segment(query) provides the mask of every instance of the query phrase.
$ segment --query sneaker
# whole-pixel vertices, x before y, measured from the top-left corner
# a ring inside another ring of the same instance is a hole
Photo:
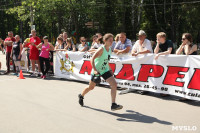
[[[43,78],[43,75],[41,75],[41,78]]]
[[[11,74],[17,76],[19,74],[17,73],[13,73]]]
[[[37,74],[33,73],[29,76],[34,77],[36,77],[36,75]]]
[[[84,102],[83,101],[84,97],[80,94],[78,95],[79,99],[79,104],[82,106],[84,106]]]
[[[41,77],[41,74],[39,72],[37,76],[40,77]]]
[[[122,105],[118,105],[115,103],[113,103],[111,107],[112,112],[113,111],[122,109],[124,107]]]
[[[46,75],[45,76],[44,74],[43,79],[46,79]]]
[[[10,73],[10,71],[6,71],[4,74],[6,75]]]

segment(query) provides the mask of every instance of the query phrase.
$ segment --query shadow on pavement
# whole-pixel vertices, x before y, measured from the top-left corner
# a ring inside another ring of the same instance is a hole
[[[150,97],[152,97],[164,100],[171,101],[177,101],[181,103],[190,105],[200,107],[200,101],[191,100],[185,101],[179,101],[180,97],[172,95],[165,97],[161,97],[159,93],[148,92],[150,93],[147,94],[143,96]],[[132,91],[128,93],[132,93],[140,95],[141,94],[137,94],[139,93],[135,90]]]
[[[160,124],[167,125],[172,125],[173,123],[165,121],[160,120],[154,117],[145,115],[138,112],[137,112],[130,110],[126,110],[126,113],[120,114],[116,113],[103,110],[94,108],[87,106],[83,106],[86,108],[97,111],[105,113],[118,117],[116,120],[120,121],[131,122],[135,122],[148,123],[152,123],[156,122]]]

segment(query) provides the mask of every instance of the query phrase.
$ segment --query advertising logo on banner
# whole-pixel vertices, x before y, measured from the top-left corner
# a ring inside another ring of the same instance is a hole
[[[61,70],[62,74],[66,74],[64,73],[69,74],[74,72],[73,68],[75,67],[75,63],[74,65],[73,61],[70,60],[70,58],[66,52],[64,57],[60,59],[60,65],[61,63],[60,72]]]
[[[118,85],[118,87],[122,87],[148,91],[159,93],[169,94],[187,98],[200,101],[200,66],[199,64],[200,60],[200,56],[188,55],[190,56],[182,55],[174,55],[162,56],[157,60],[154,59],[155,54],[140,55],[136,57],[132,57],[131,55],[118,55],[112,54],[109,63],[110,67],[113,72]],[[56,52],[55,71],[55,75],[59,78],[63,78],[76,80],[83,81],[89,81],[91,77],[90,75],[92,70],[92,67],[90,61],[92,55],[88,53],[78,52]],[[103,78],[101,84],[107,85]]]

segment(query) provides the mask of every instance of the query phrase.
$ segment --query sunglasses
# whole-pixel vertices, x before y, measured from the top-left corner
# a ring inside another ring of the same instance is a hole
[[[86,42],[86,40],[81,40],[81,42]]]
[[[182,38],[182,40],[185,40],[187,38]]]

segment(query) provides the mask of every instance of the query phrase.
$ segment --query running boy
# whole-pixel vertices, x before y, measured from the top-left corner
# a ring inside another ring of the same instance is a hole
[[[113,41],[113,35],[109,33],[107,34],[105,34],[103,38],[104,44],[103,46],[102,46],[96,51],[91,60],[91,63],[93,68],[91,74],[91,79],[89,85],[89,87],[85,88],[81,95],[80,93],[79,96],[79,103],[82,107],[84,105],[83,101],[84,97],[89,91],[93,90],[96,85],[95,81],[95,75],[101,75],[104,79],[104,80],[110,84],[111,88],[111,94],[112,102],[111,109],[112,111],[121,109],[124,107],[115,103],[117,87],[117,84],[113,76],[113,73],[109,66],[109,64],[108,62],[110,58],[111,54],[111,48]]]

